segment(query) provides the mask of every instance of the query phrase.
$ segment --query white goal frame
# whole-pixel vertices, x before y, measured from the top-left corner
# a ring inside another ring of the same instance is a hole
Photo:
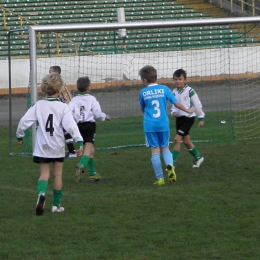
[[[255,23],[260,22],[260,16],[255,17],[248,17],[226,18],[203,19],[187,20],[158,21],[144,22],[136,22],[114,23],[100,23],[78,24],[49,25],[37,25],[29,26],[30,55],[30,79],[31,95],[31,99],[32,105],[38,100],[37,89],[37,72],[36,37],[36,33],[44,31],[61,31],[68,30],[66,31],[79,30],[100,30],[113,29],[117,30],[122,29],[156,28],[177,27],[202,26],[219,25],[243,23]],[[36,135],[36,125],[34,124],[32,128],[32,147],[34,147]]]

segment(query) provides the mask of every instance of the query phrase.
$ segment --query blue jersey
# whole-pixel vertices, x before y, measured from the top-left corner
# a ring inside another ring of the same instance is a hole
[[[169,131],[169,121],[167,109],[168,101],[174,104],[178,101],[177,100],[170,89],[166,86],[157,84],[152,84],[141,90],[139,96],[140,107],[144,111],[144,115],[143,126],[144,132],[162,132]]]

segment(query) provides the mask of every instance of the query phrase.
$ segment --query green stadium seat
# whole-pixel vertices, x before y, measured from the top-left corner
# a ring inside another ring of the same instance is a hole
[[[74,23],[117,22],[117,7],[125,7],[126,21],[174,20],[179,19],[204,19],[206,15],[173,1],[149,0],[113,0],[91,1],[56,1],[20,0],[12,1],[6,0],[3,6],[23,16],[36,24],[55,24]],[[209,26],[186,28],[169,28],[138,30],[132,30],[127,32],[127,46],[129,50],[145,50],[144,46],[151,50],[161,48],[178,48],[188,48],[198,46],[212,46],[222,44],[226,42],[230,45],[243,45],[256,42],[258,40],[248,38],[247,40],[240,38],[239,33],[225,25],[221,26]],[[74,35],[70,33],[63,34],[63,38],[68,37],[77,43],[81,43],[82,51],[87,48],[94,52],[107,53],[123,53],[122,40],[118,35],[118,31],[89,31],[87,32],[78,32]],[[18,35],[12,38],[12,45],[16,54],[28,52],[28,32],[24,32],[27,38],[24,38]],[[12,14],[7,13],[6,16],[8,28],[21,28],[20,19]],[[56,50],[56,39],[55,35],[47,41],[47,37],[42,33],[42,45],[47,44],[53,47],[49,52],[55,54]],[[62,53],[74,53],[73,48],[69,48],[68,45],[64,39],[60,39],[59,47]],[[5,30],[1,27],[0,34],[3,43],[7,44],[6,35],[2,34]],[[43,48],[38,50],[43,55],[47,54],[47,50]],[[28,26],[30,22],[24,21],[22,26]],[[87,37],[94,38],[93,42],[89,41]],[[14,46],[19,46],[17,51]],[[1,46],[2,51],[5,46]]]

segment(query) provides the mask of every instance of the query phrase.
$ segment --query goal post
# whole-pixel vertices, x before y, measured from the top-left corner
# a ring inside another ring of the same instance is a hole
[[[139,107],[138,98],[139,91],[142,87],[138,73],[139,69],[148,64],[154,66],[158,73],[158,83],[166,85],[173,89],[172,75],[175,69],[182,68],[187,71],[188,84],[198,92],[206,113],[205,127],[199,130],[194,126],[192,136],[195,142],[204,142],[227,141],[260,137],[259,126],[259,84],[260,68],[258,64],[260,47],[258,31],[250,34],[260,21],[260,17],[203,19],[141,22],[107,23],[74,24],[29,26],[30,56],[30,84],[31,104],[35,103],[39,98],[38,87],[41,80],[51,65],[60,65],[62,69],[62,75],[73,94],[77,93],[75,85],[77,78],[81,76],[90,76],[92,93],[100,102],[103,111],[111,116],[112,120],[108,122],[97,122],[98,126],[96,148],[103,149],[121,147],[140,146],[144,145],[144,136],[142,130],[142,114]],[[221,39],[222,26],[231,27],[238,24],[242,25],[244,32],[238,32],[238,36]],[[215,26],[219,26],[218,41],[209,32],[207,36],[192,35],[196,28],[208,29]],[[163,45],[160,41],[160,35],[169,33],[169,41]],[[126,40],[121,39],[118,32],[122,29],[126,30]],[[174,122],[171,118],[171,138],[175,135]],[[32,132],[32,146],[34,146],[36,131],[35,125]],[[47,54],[41,50],[52,48],[55,44],[54,51],[50,50]],[[47,38],[51,40],[42,47],[40,46]],[[206,36],[211,44],[203,42]],[[104,44],[100,48],[96,48],[99,42]],[[66,48],[70,51],[62,53],[62,48]],[[193,44],[189,43],[189,36],[193,40]],[[111,48],[110,42],[115,43]],[[75,38],[79,36],[81,40]]]

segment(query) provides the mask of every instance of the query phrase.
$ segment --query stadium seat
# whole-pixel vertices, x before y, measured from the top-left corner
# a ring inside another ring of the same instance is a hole
[[[200,19],[207,18],[208,16],[196,10],[191,9],[175,1],[147,0],[113,0],[91,1],[62,1],[14,0],[16,1],[5,0],[2,5],[14,13],[6,13],[6,24],[7,28],[21,28],[21,21],[18,15],[24,17],[23,26],[26,27],[32,23],[42,25],[49,24],[89,23],[112,22],[117,22],[117,7],[125,7],[125,13],[126,21],[176,20],[185,19]],[[171,49],[192,48],[203,46],[215,47],[222,43],[234,46],[237,44],[243,45],[256,42],[259,40],[247,38],[247,40],[241,38],[237,30],[231,29],[224,24],[223,26],[209,26],[186,28],[169,28],[153,29],[131,30],[127,31],[127,36],[126,40],[128,51],[145,50]],[[69,32],[61,33],[62,38],[59,43],[60,53],[72,53],[76,50],[66,42],[66,38],[68,38],[81,46],[80,51],[85,52],[86,48],[93,52],[109,54],[114,53],[122,53],[125,51],[122,44],[122,40],[119,36],[117,30],[113,31],[90,31],[74,33]],[[29,53],[28,32],[25,32],[23,37],[19,34],[12,37],[11,42],[13,54],[18,55],[25,55]],[[53,47],[49,51],[44,48],[39,48],[39,54],[46,55],[50,53],[56,54],[56,36],[45,35],[41,34],[42,46]],[[0,26],[1,46],[1,59],[7,48],[6,29]],[[4,17],[0,12],[0,20]]]

